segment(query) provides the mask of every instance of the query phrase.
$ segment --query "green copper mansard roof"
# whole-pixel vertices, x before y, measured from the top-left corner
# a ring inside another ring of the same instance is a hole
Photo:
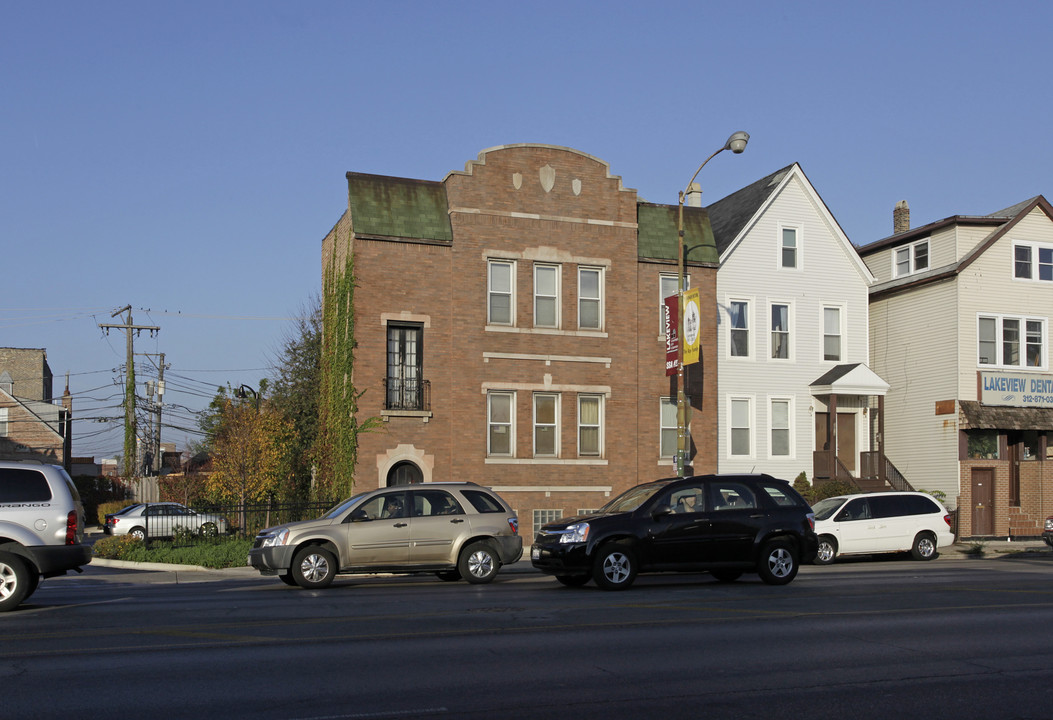
[[[449,218],[445,184],[439,182],[348,172],[349,206],[353,231],[360,235],[452,242],[452,230]]]

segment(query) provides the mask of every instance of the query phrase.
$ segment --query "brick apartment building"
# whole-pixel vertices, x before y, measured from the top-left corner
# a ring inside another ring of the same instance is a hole
[[[17,460],[33,459],[61,465],[70,470],[72,400],[67,387],[59,405],[53,402],[53,374],[48,364],[46,349],[0,348],[0,459]]]
[[[439,182],[347,172],[349,207],[323,241],[323,283],[350,272],[355,280],[351,321],[359,418],[382,418],[382,430],[360,434],[355,477],[356,490],[420,481],[471,481],[494,488],[517,509],[525,538],[542,522],[596,508],[635,483],[674,475],[676,377],[666,375],[662,298],[677,291],[677,207],[643,202],[601,160],[571,148],[532,144],[493,147]],[[718,257],[705,210],[685,207],[688,284],[700,290],[703,309],[701,363],[688,367],[686,387],[692,409],[690,463],[694,472],[716,472],[716,277]]]

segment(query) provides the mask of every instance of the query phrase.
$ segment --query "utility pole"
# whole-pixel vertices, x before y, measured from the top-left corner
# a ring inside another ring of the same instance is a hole
[[[164,376],[165,364],[165,354],[161,352],[159,356],[158,373],[158,379],[156,391],[157,395],[154,436],[155,447],[153,468],[155,475],[160,475],[162,457],[161,438],[161,418],[163,402],[163,397],[165,390]]]
[[[136,447],[135,386],[134,363],[133,330],[137,335],[143,330],[149,330],[152,336],[161,329],[156,326],[138,326],[134,324],[130,304],[110,314],[113,318],[123,313],[127,313],[123,324],[98,324],[108,334],[110,329],[118,329],[126,331],[126,361],[127,365],[125,399],[125,433],[123,467],[122,475],[126,480],[138,475],[136,458],[137,454]]]

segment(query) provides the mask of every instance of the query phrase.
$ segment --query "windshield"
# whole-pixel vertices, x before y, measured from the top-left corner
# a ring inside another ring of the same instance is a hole
[[[334,519],[343,514],[348,510],[367,493],[359,493],[338,504],[324,514],[322,517],[329,519]]]
[[[606,513],[631,512],[638,508],[657,491],[666,485],[666,483],[650,483],[634,487],[615,498],[601,508],[598,513]]]
[[[834,497],[822,500],[812,506],[815,521],[825,520],[831,517],[846,501],[846,497]]]

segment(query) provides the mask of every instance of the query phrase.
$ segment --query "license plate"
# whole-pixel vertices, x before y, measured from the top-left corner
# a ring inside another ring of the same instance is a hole
[[[540,559],[541,552],[539,548],[533,547],[531,550],[531,559],[536,560]]]

